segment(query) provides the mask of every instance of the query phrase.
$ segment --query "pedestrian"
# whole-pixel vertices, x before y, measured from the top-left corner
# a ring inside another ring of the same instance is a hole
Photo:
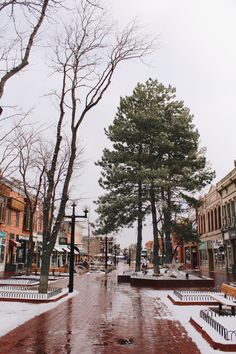
[[[142,270],[143,274],[147,274],[147,261],[146,257],[143,257],[141,261],[142,265]]]

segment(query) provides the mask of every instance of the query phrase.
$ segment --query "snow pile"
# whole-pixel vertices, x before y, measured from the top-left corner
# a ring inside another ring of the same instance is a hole
[[[9,302],[5,301],[0,303],[0,319],[1,317],[0,326],[0,337],[22,324],[36,316],[48,311],[58,306],[63,302],[74,296],[78,295],[78,291],[74,291],[74,292],[55,302],[40,304],[36,304],[17,302]],[[68,291],[68,289],[63,289],[64,291]]]
[[[179,321],[186,330],[188,334],[197,345],[202,354],[228,354],[233,352],[227,352],[218,350],[214,350],[202,336],[196,330],[189,322],[190,318],[191,317],[196,320],[199,324],[210,336],[215,342],[226,344],[233,343],[226,340],[221,336],[209,325],[205,321],[200,318],[200,310],[206,309],[209,307],[205,305],[185,306],[180,306],[174,305],[167,297],[169,293],[173,298],[173,291],[156,290],[152,290],[146,289],[146,295],[154,298],[158,298],[165,304],[168,309],[168,314],[165,310],[160,318]],[[227,324],[230,317],[224,317],[221,324],[227,328]],[[235,330],[236,328],[236,320],[235,322]]]

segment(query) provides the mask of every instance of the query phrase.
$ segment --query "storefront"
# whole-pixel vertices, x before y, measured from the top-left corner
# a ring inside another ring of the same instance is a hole
[[[200,268],[203,269],[208,269],[208,260],[207,243],[205,242],[201,242],[199,246],[199,252]]]
[[[223,233],[225,234],[224,235],[224,247],[226,251],[226,260],[225,260],[227,271],[230,274],[236,274],[236,231],[234,230]]]
[[[0,272],[3,272],[5,269],[5,265],[6,249],[6,233],[2,231],[0,231]]]
[[[27,263],[28,247],[29,238],[28,236],[20,235],[21,236],[17,236],[17,240],[21,245],[21,247],[19,248],[17,248],[16,261],[16,263],[21,264],[25,264]]]
[[[209,267],[209,271],[224,271],[226,270],[225,253],[225,249],[224,244],[222,239],[214,239],[216,240],[211,240],[207,241],[208,261]]]
[[[184,262],[187,269],[196,269],[198,266],[199,261],[198,260],[197,246],[196,245],[192,245],[184,248]]]

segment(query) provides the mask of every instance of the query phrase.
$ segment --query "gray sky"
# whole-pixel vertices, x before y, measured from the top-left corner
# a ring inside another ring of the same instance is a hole
[[[145,27],[144,31],[155,36],[159,35],[159,48],[148,61],[152,65],[146,66],[140,63],[129,63],[120,69],[115,78],[112,86],[96,113],[97,117],[93,117],[85,122],[81,133],[86,146],[86,155],[89,160],[86,173],[81,179],[82,195],[94,199],[99,191],[96,182],[99,176],[99,169],[93,166],[93,161],[99,158],[104,147],[107,143],[104,136],[103,128],[111,123],[119,103],[119,96],[130,95],[137,82],[145,82],[149,77],[157,79],[166,85],[170,84],[177,88],[177,97],[183,100],[194,116],[194,122],[200,134],[201,140],[201,145],[207,147],[207,157],[216,173],[216,182],[233,168],[233,162],[236,157],[235,121],[236,113],[236,20],[236,2],[228,0],[113,0],[110,1],[114,16],[121,24],[126,23],[136,16]],[[128,231],[124,230],[120,239],[122,246],[136,241],[136,229]],[[144,234],[144,241],[152,238],[151,227],[147,221],[148,226]],[[95,122],[99,117],[99,123]]]
[[[103,2],[109,5],[115,20],[122,26],[136,17],[143,27],[144,32],[153,36],[158,36],[159,47],[151,57],[146,60],[150,65],[145,65],[140,62],[131,62],[122,65],[114,77],[112,85],[99,106],[85,120],[80,132],[81,141],[85,147],[84,157],[87,161],[84,173],[76,184],[82,198],[81,207],[87,205],[91,210],[91,222],[95,219],[93,200],[102,193],[97,183],[99,176],[99,170],[93,163],[100,158],[103,149],[108,143],[104,134],[104,128],[112,123],[119,101],[120,96],[130,95],[138,82],[144,82],[150,77],[158,80],[166,85],[170,84],[177,88],[177,97],[183,100],[194,116],[194,122],[199,131],[201,139],[201,146],[207,147],[207,157],[216,173],[216,182],[232,169],[236,148],[235,129],[236,103],[236,2],[232,0],[108,0]],[[41,118],[45,115],[49,107],[42,101],[42,94],[45,90],[45,82],[44,73],[39,70],[36,57],[34,57],[34,65],[28,70],[10,83],[8,95],[13,95],[20,102],[35,96],[35,104],[40,103]],[[119,239],[123,246],[136,241],[136,229],[124,231]],[[144,234],[144,242],[152,238],[150,225]]]

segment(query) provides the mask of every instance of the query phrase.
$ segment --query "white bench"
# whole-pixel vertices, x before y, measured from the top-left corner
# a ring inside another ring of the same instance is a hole
[[[219,295],[213,294],[210,296],[216,301],[219,303],[219,308],[220,312],[222,309],[222,305],[229,306],[231,307],[231,311],[232,315],[235,315],[235,312],[236,302],[233,301],[228,299],[223,295]]]

